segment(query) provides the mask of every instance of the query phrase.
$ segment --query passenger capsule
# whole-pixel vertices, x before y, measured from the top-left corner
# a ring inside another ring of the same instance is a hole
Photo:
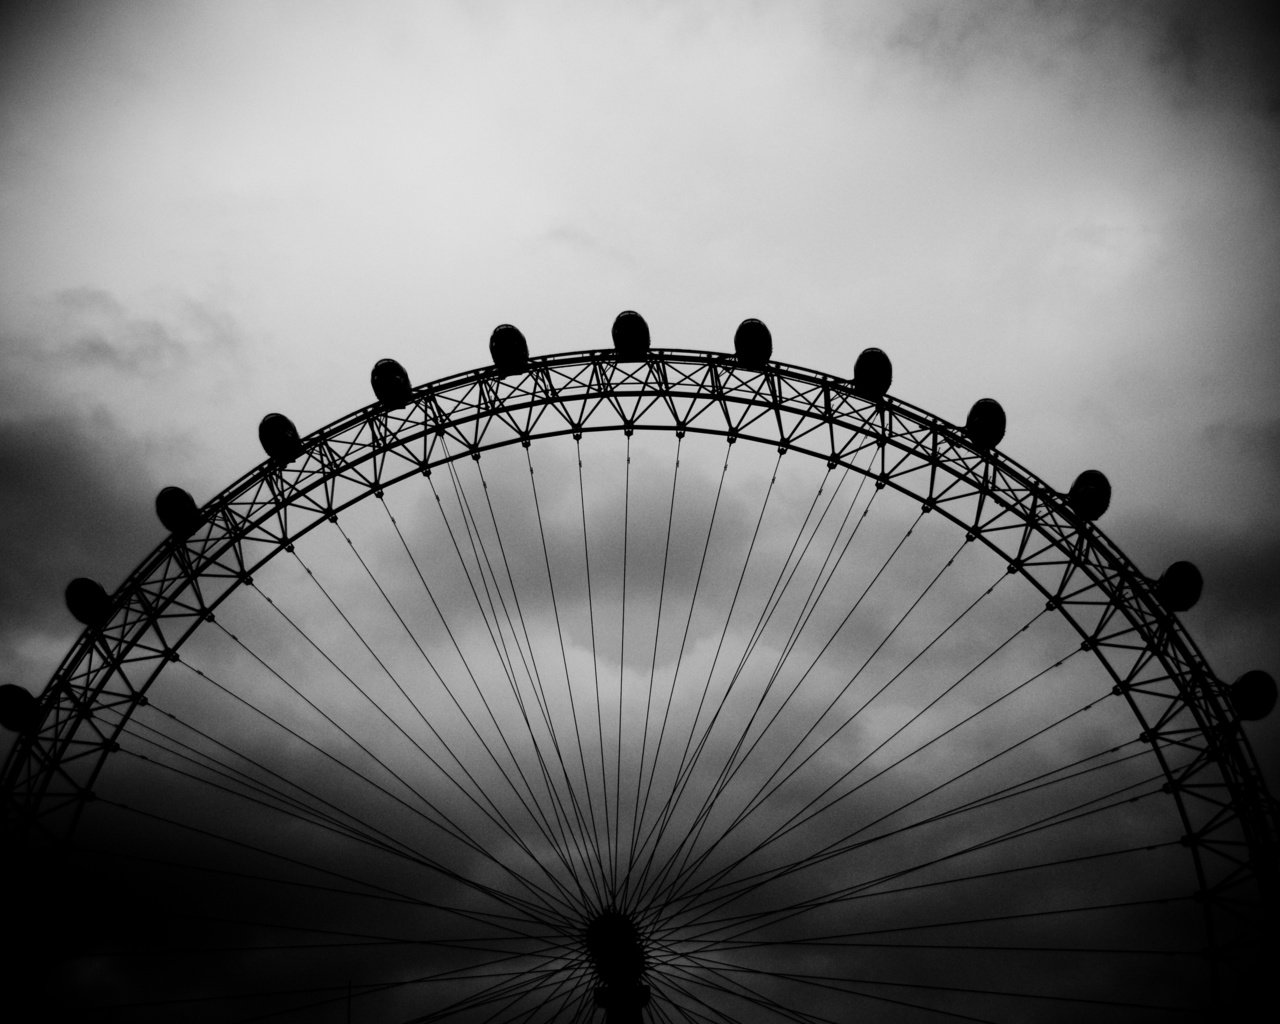
[[[67,585],[65,592],[65,600],[69,611],[78,621],[87,626],[98,628],[106,624],[110,616],[110,599],[101,585],[91,578],[78,577]]]
[[[33,730],[38,720],[38,701],[29,691],[15,684],[6,684],[0,687],[0,727],[13,732],[24,733]]]
[[[1193,607],[1201,596],[1203,581],[1201,574],[1195,565],[1188,561],[1178,561],[1169,565],[1156,584],[1156,595],[1164,607],[1173,612],[1184,612]]]
[[[519,329],[509,324],[502,324],[493,330],[489,344],[490,354],[495,366],[502,372],[515,372],[523,369],[528,361],[528,346],[525,338]]]
[[[892,380],[892,366],[889,357],[879,348],[871,347],[862,351],[855,362],[853,380],[853,387],[856,394],[864,398],[877,400],[883,397],[890,388]]]
[[[1086,470],[1078,476],[1068,492],[1068,504],[1078,517],[1086,521],[1096,521],[1108,509],[1111,496],[1111,487],[1105,475],[1096,470]]]
[[[740,363],[747,366],[756,367],[762,366],[770,359],[772,352],[772,343],[770,331],[761,320],[750,318],[743,321],[736,330],[734,340],[735,352]]]
[[[650,346],[650,333],[647,323],[640,314],[630,310],[619,313],[612,326],[612,338],[618,359],[642,359],[648,353]]]
[[[379,402],[388,408],[401,408],[409,404],[412,398],[412,388],[407,373],[401,364],[394,359],[380,359],[374,366],[371,372],[371,386]]]
[[[968,415],[965,426],[965,432],[976,447],[987,449],[996,447],[1004,437],[1006,429],[1006,417],[1003,409],[996,400],[989,398],[982,398],[973,405]]]
[[[193,498],[186,490],[175,486],[169,486],[162,489],[157,496],[155,502],[156,513],[163,526],[172,534],[182,539],[188,537],[200,524],[199,511]]]
[[[1239,677],[1230,687],[1228,692],[1231,704],[1236,713],[1242,720],[1256,721],[1268,716],[1276,704],[1277,690],[1275,680],[1266,672],[1259,670],[1252,670]]]
[[[267,455],[278,463],[285,464],[291,462],[301,454],[301,443],[296,427],[287,417],[279,413],[270,413],[262,419],[258,430],[260,442]]]

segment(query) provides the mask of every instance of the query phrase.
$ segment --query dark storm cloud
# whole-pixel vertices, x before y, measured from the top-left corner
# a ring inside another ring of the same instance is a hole
[[[153,506],[160,464],[172,460],[181,442],[160,435],[159,424],[130,425],[127,416],[138,411],[135,387],[143,386],[148,402],[174,401],[175,395],[155,388],[208,353],[224,353],[238,345],[234,325],[216,309],[194,301],[182,302],[170,315],[147,316],[134,313],[117,297],[101,288],[79,287],[63,290],[37,306],[23,327],[7,332],[0,358],[0,389],[5,415],[0,421],[0,483],[6,496],[0,516],[0,552],[5,570],[0,592],[0,639],[5,655],[5,677],[32,669],[15,656],[28,632],[69,637],[76,627],[62,605],[62,590],[71,578],[87,574],[112,589],[161,537]],[[44,679],[5,678],[38,689]]]
[[[1204,615],[1209,621],[1203,643],[1211,657],[1223,659],[1223,672],[1233,674],[1246,669],[1261,668],[1280,676],[1280,545],[1280,529],[1264,516],[1251,527],[1220,529],[1207,527],[1185,541],[1188,557],[1200,564],[1205,580]],[[1277,493],[1275,473],[1269,474],[1271,495]],[[1273,455],[1271,465],[1280,465]]]
[[[1122,541],[1127,554],[1150,576],[1156,577],[1174,560],[1192,560],[1205,578],[1202,602],[1190,614],[1190,626],[1213,663],[1223,660],[1223,675],[1242,671],[1249,659],[1258,659],[1271,672],[1280,666],[1280,644],[1274,624],[1280,620],[1280,530],[1257,527],[1267,521],[1264,512],[1252,517],[1241,495],[1258,494],[1256,502],[1264,508],[1280,491],[1280,420],[1273,417],[1212,421],[1196,434],[1191,446],[1223,485],[1208,503],[1186,506],[1176,501],[1120,512],[1109,532]]]
[[[110,15],[104,5],[73,1],[49,3],[18,0],[0,7],[0,77],[5,97],[12,102],[42,101],[44,90],[70,72]]]
[[[1147,5],[1145,12],[1150,59],[1190,93],[1200,89],[1218,91],[1254,112],[1275,116],[1280,112],[1280,18],[1273,5],[1255,2],[1207,4],[1187,2]]]
[[[1169,553],[1166,562],[1184,558],[1196,564],[1204,579],[1204,593],[1198,605],[1188,616],[1196,636],[1213,662],[1224,661],[1236,665],[1236,672],[1250,666],[1240,664],[1247,655],[1264,658],[1269,664],[1257,666],[1275,671],[1280,665],[1280,644],[1274,624],[1280,620],[1280,533],[1241,534],[1219,528],[1189,526],[1182,523],[1157,520],[1146,525],[1159,540],[1160,549]],[[1153,566],[1157,576],[1164,566]],[[1231,670],[1224,665],[1222,671],[1229,675]]]
[[[1203,429],[1198,446],[1214,464],[1230,468],[1217,476],[1225,482],[1206,505],[1185,505],[1176,500],[1140,508],[1135,516],[1123,515],[1107,528],[1113,537],[1122,538],[1125,551],[1146,574],[1157,578],[1172,561],[1189,560],[1202,572],[1204,591],[1196,606],[1180,616],[1216,675],[1228,685],[1245,672],[1257,669],[1280,676],[1280,533],[1266,507],[1280,490],[1277,474],[1280,425],[1275,419],[1257,419],[1238,423],[1220,422]],[[1262,760],[1262,769],[1270,787],[1280,785],[1275,759],[1280,750],[1280,722],[1274,714],[1246,726],[1246,736]],[[1240,496],[1258,493],[1256,514]]]
[[[155,487],[148,471],[145,446],[126,437],[110,415],[65,413],[18,421],[0,422],[0,476],[7,496],[0,511],[0,558],[5,568],[0,594],[3,643],[7,649],[26,630],[66,633],[74,625],[62,604],[62,589],[73,576],[92,575],[109,588],[120,580],[159,537],[159,528],[150,509]],[[21,680],[30,687],[36,680]]]
[[[1059,71],[1073,53],[1099,56],[1112,47],[1125,65],[1143,65],[1156,72],[1173,102],[1181,105],[1216,96],[1259,113],[1274,115],[1280,110],[1280,19],[1272,6],[1261,3],[1133,2],[1119,5],[1101,0],[1009,0],[1000,3],[912,4],[887,38],[888,46],[897,54],[914,54],[952,77],[985,71],[1011,61],[1041,72]]]

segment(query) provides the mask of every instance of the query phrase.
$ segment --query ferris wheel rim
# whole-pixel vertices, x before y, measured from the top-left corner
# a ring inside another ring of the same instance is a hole
[[[850,380],[774,361],[749,366],[721,353],[656,348],[640,359],[624,359],[611,350],[588,350],[531,358],[520,369],[478,368],[415,386],[403,412],[375,401],[299,439],[298,460],[268,458],[199,508],[200,528],[189,537],[168,536],[110,596],[110,619],[80,635],[42,697],[41,723],[15,744],[4,770],[8,811],[30,822],[69,808],[73,825],[107,756],[157,675],[222,601],[251,578],[251,573],[328,518],[398,482],[464,457],[559,436],[624,430],[701,433],[779,447],[872,477],[851,457],[874,445],[882,468],[874,482],[916,499],[980,540],[1035,587],[1078,634],[1114,680],[1157,758],[1184,825],[1202,892],[1211,897],[1250,877],[1264,882],[1261,865],[1278,829],[1273,810],[1260,800],[1254,752],[1218,692],[1221,685],[1176,615],[1161,608],[1154,585],[1095,524],[1074,515],[1062,494],[1000,451],[973,443],[962,428],[897,398],[858,396]],[[1062,590],[1077,570],[1127,624],[1120,636],[1136,635],[1161,664],[1174,691],[1160,720],[1152,724],[1106,656],[1116,635],[1088,629],[1074,617]],[[1194,772],[1221,770],[1227,795],[1197,819],[1182,794],[1191,770],[1175,777],[1160,743],[1160,729],[1184,710],[1192,715],[1203,750],[1193,761]],[[1049,565],[1012,557],[996,541],[994,522],[1008,516],[1070,560],[1056,594],[1032,570]],[[971,523],[956,514],[947,489],[914,490],[910,474],[925,466],[975,488],[962,496],[1002,510],[984,523],[979,512]],[[1209,879],[1201,847],[1233,820],[1239,821],[1251,851],[1223,875]],[[256,561],[243,558],[245,542],[275,516],[281,528]],[[408,446],[450,437],[459,447],[435,460],[407,458]],[[103,731],[93,721],[93,710],[105,699],[123,710],[113,729]],[[92,764],[80,785],[64,767],[73,760]],[[292,531],[286,524],[288,510],[305,510],[312,518]],[[215,579],[224,587],[209,602],[199,584]],[[825,430],[830,450],[814,449],[806,439]],[[142,685],[134,685],[125,664],[144,664]],[[336,501],[335,480],[357,485],[350,495]],[[349,442],[359,450],[356,457],[341,457],[334,446]],[[836,429],[861,440],[837,449]],[[382,464],[393,454],[404,461],[388,476]],[[544,429],[540,422],[551,408],[562,418]],[[784,428],[784,413],[804,424],[805,430]],[[53,779],[71,783],[68,791],[49,791]],[[166,637],[159,623],[183,623]],[[682,419],[672,399],[690,402]],[[579,417],[564,415],[576,403]],[[903,469],[912,454],[922,460]],[[109,691],[113,679],[125,689]]]

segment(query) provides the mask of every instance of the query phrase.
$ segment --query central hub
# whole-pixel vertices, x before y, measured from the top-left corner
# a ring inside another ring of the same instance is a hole
[[[603,911],[588,923],[582,939],[599,980],[595,995],[596,1004],[605,1009],[608,1024],[630,1024],[641,1021],[640,1011],[649,1002],[649,987],[643,982],[646,960],[640,935],[629,915],[615,909]]]

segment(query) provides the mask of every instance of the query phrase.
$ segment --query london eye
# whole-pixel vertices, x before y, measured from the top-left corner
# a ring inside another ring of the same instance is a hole
[[[28,920],[29,982],[88,1019],[258,1021],[833,1021],[1197,1020],[1235,1005],[1257,980],[1268,908],[1275,908],[1279,819],[1245,732],[1276,700],[1271,676],[1217,677],[1179,619],[1200,597],[1201,575],[1189,560],[1143,571],[1102,532],[1112,484],[1088,466],[1059,490],[1004,454],[1005,412],[986,397],[957,425],[894,396],[889,357],[867,348],[844,377],[776,361],[766,325],[744,320],[729,352],[652,348],[645,320],[629,311],[614,321],[613,346],[532,357],[519,329],[498,327],[483,367],[415,386],[400,363],[382,359],[371,373],[375,401],[305,436],[281,413],[260,423],[265,460],[203,504],[172,486],[156,499],[166,537],[113,593],[83,577],[67,587],[67,605],[85,629],[41,693],[4,688],[3,723],[19,735],[4,769],[6,829]]]

